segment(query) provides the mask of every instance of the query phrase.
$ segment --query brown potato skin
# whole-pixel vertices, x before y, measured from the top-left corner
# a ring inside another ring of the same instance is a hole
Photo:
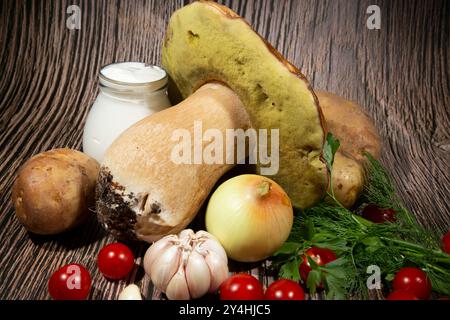
[[[360,162],[365,162],[366,159],[363,153],[368,152],[372,154],[378,160],[380,156],[382,143],[378,132],[371,119],[357,103],[347,100],[334,94],[322,91],[316,91],[317,96],[324,116],[327,124],[327,130],[340,140],[341,144],[339,150],[340,151]]]
[[[359,105],[334,94],[322,91],[316,91],[317,96],[327,125],[327,130],[340,140],[340,147],[335,157],[332,176],[333,188],[334,193],[338,201],[344,206],[348,208],[352,207],[363,191],[364,185],[364,164],[367,160],[363,152],[368,152],[373,155],[376,159],[380,158],[382,145],[380,137],[375,126],[370,118]]]
[[[14,183],[12,191],[12,198],[17,218],[28,231],[42,235],[50,235],[63,232],[80,224],[89,214],[89,208],[94,206],[95,185],[99,169],[98,162],[80,151],[64,148],[43,152],[31,158],[22,166]]]
[[[352,207],[362,192],[364,187],[364,171],[362,165],[352,158],[344,156],[341,152],[337,152],[334,159],[332,179],[334,195],[342,205],[347,208]]]

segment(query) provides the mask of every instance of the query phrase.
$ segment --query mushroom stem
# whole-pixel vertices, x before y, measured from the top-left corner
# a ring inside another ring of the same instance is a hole
[[[229,133],[234,133],[236,129],[241,129],[245,131],[251,127],[249,116],[243,104],[239,98],[230,88],[223,84],[218,82],[210,82],[202,86],[194,93],[178,104],[173,108],[166,110],[166,118],[170,123],[173,128],[172,137],[180,135],[180,139],[171,143],[172,147],[185,151],[190,148],[190,157],[182,158],[188,162],[191,160],[193,164],[222,165],[228,170],[237,163],[236,155],[237,147],[236,142],[239,140],[234,136],[229,135]],[[245,148],[245,154],[240,157],[246,157],[248,152],[247,148]],[[184,133],[191,138],[187,140],[183,134]],[[222,154],[214,154],[218,151],[222,150]],[[185,143],[183,146],[180,142]]]

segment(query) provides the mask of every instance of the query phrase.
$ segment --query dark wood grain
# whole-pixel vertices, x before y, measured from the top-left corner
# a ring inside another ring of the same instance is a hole
[[[111,282],[104,279],[96,269],[96,256],[101,246],[113,240],[101,230],[94,217],[82,227],[57,237],[37,237],[26,232],[16,220],[10,198],[13,181],[19,167],[33,154],[56,147],[81,148],[84,121],[97,93],[97,75],[101,66],[112,62],[133,60],[159,64],[161,43],[169,15],[187,1],[20,1],[8,0],[0,2],[0,269],[0,299],[48,299],[47,280],[54,269],[68,262],[84,263],[92,273],[94,286],[90,299],[115,299],[126,283],[138,282],[147,298],[157,297],[158,293],[152,291],[140,265],[146,245],[133,245],[138,264],[126,281]],[[222,1],[245,18],[308,77],[314,87],[333,92],[360,103],[374,119],[384,139],[383,163],[388,167],[406,204],[424,225],[440,234],[450,229],[449,190],[450,174],[449,165],[450,135],[449,131],[450,55],[449,44],[450,22],[450,1],[317,0],[250,1]],[[366,8],[373,3],[379,5],[382,11],[382,30],[367,30],[366,25]],[[67,5],[78,4],[82,10],[81,30],[66,29]],[[262,267],[253,271],[269,282]]]

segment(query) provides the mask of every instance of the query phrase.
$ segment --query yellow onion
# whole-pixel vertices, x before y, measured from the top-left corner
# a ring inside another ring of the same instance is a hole
[[[264,259],[273,254],[287,239],[293,224],[293,209],[290,199],[281,187],[275,182],[268,178],[257,175],[241,175],[228,180],[219,186],[209,201],[206,213],[206,227],[208,232],[215,236],[224,248],[229,258],[243,262],[252,262]]]

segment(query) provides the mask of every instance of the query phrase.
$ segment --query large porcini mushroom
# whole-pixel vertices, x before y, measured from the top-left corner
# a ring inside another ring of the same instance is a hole
[[[261,129],[279,129],[279,171],[272,178],[280,184],[289,195],[294,206],[304,208],[312,205],[321,199],[327,186],[326,169],[321,157],[324,140],[323,120],[317,99],[304,76],[277,51],[254,31],[249,24],[228,8],[209,1],[199,1],[186,6],[174,13],[169,22],[163,49],[163,64],[181,95],[185,100],[175,106],[144,119],[127,130],[109,147],[102,164],[97,187],[97,210],[100,222],[116,236],[154,241],[167,234],[177,233],[191,221],[219,178],[234,165],[225,163],[209,164],[177,164],[170,160],[174,145],[173,132],[178,129],[187,129],[190,133],[194,133],[196,121],[201,121],[203,131],[213,128],[225,133],[226,129],[246,129],[250,127]],[[204,140],[202,147],[207,147],[210,142]],[[231,156],[224,149],[225,157]]]

